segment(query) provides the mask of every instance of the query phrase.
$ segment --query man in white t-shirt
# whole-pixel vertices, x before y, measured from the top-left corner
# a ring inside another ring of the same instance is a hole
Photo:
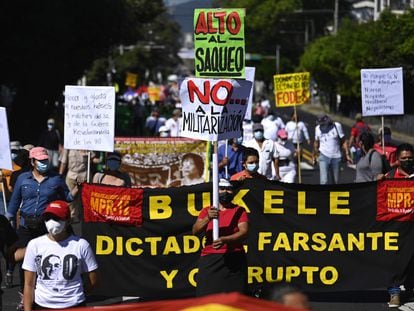
[[[258,172],[266,177],[271,180],[277,179],[278,180],[280,179],[278,163],[278,154],[273,141],[268,139],[264,139],[264,129],[262,124],[258,123],[253,123],[253,133],[254,137],[250,140],[245,143],[245,147],[251,147],[257,150],[259,154],[259,167]]]
[[[339,122],[333,122],[327,114],[318,117],[318,124],[315,129],[315,137],[313,155],[313,161],[315,164],[317,155],[319,152],[318,162],[319,160],[320,180],[320,184],[328,184],[329,171],[332,170],[333,182],[336,185],[339,181],[339,168],[342,157],[341,148],[343,148],[348,162],[352,163],[347,141],[341,125]]]
[[[170,133],[170,137],[178,137],[180,136],[181,118],[181,110],[179,109],[175,109],[172,114],[172,117],[167,120],[165,124],[165,126],[169,129]]]
[[[291,116],[291,120],[286,123],[285,130],[286,130],[288,135],[288,139],[296,146],[299,141],[299,145],[303,144],[305,141],[310,145],[311,142],[308,130],[304,122],[300,121],[296,114],[293,112]]]
[[[291,116],[291,120],[286,123],[285,129],[288,135],[288,139],[294,146],[301,160],[302,159],[303,149],[303,144],[305,141],[310,145],[311,143],[310,136],[307,128],[304,122],[300,121],[298,116],[294,111]]]
[[[282,119],[274,113],[270,113],[269,115],[262,119],[261,124],[263,125],[264,129],[264,137],[271,140],[275,142],[277,139],[277,133],[279,129],[284,129],[285,125]]]
[[[22,267],[25,271],[24,302],[24,310],[29,311],[40,308],[60,309],[81,306],[85,305],[85,295],[98,285],[98,266],[91,247],[87,241],[74,235],[69,225],[70,217],[69,203],[62,201],[53,201],[48,205],[43,214],[45,223],[48,233],[30,241],[27,247]],[[86,274],[88,279],[87,288],[83,286],[82,274]]]

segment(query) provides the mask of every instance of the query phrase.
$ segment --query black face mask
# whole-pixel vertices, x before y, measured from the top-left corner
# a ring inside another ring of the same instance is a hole
[[[221,192],[223,193],[219,193],[219,202],[224,205],[231,203],[231,202],[234,197],[235,196],[231,193],[227,192]]]
[[[400,166],[407,174],[411,174],[414,173],[414,160],[412,159],[408,159],[403,161],[398,161],[400,162]]]

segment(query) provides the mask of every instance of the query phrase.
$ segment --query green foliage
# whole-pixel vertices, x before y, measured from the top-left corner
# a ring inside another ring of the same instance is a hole
[[[268,60],[269,56],[274,58],[276,53],[276,47],[280,46],[280,72],[283,73],[293,72],[298,69],[300,57],[306,47],[307,41],[311,41],[326,34],[327,26],[333,24],[334,1],[329,0],[217,0],[212,5],[216,7],[239,8],[246,8],[245,32],[246,40],[246,50],[250,53],[258,53],[267,56],[265,60],[253,62],[250,64],[256,67],[256,78],[265,81],[271,85],[272,83],[272,78],[275,73],[275,60],[271,61]],[[349,11],[350,4],[346,1],[339,1],[340,5],[340,17],[345,16]]]
[[[168,23],[154,22],[165,17],[163,0],[48,0],[36,1],[14,0],[0,2],[0,34],[2,41],[0,52],[0,85],[5,85],[13,89],[16,93],[12,107],[10,120],[12,137],[17,137],[22,134],[13,135],[18,131],[24,135],[36,133],[36,126],[51,114],[56,100],[62,100],[62,92],[65,85],[74,84],[85,73],[85,69],[91,67],[94,60],[99,59],[93,66],[93,71],[107,73],[107,57],[112,53],[113,49],[121,43],[125,45],[135,44],[142,38],[147,37],[149,26],[153,27],[153,37],[157,37],[170,53],[163,54],[171,63],[176,62],[174,55],[177,49],[176,35],[171,32],[178,32],[177,26]],[[101,84],[102,80],[94,79],[94,83]],[[151,56],[141,62],[149,60],[155,63]],[[22,124],[16,120],[29,120]],[[32,138],[23,136],[24,141]],[[33,136],[34,143],[38,138]],[[172,47],[167,46],[172,43]]]
[[[309,70],[322,91],[334,91],[346,97],[354,98],[360,103],[361,93],[360,70],[364,68],[379,68],[404,67],[405,89],[406,103],[413,97],[413,75],[414,47],[414,12],[411,11],[401,16],[397,16],[388,12],[383,13],[379,21],[359,25],[348,21],[342,27],[336,36],[323,37],[312,43],[301,57],[301,67],[305,70]],[[406,104],[406,112],[414,109]]]
[[[274,53],[277,43],[281,41],[277,39],[278,33],[277,24],[278,22],[284,14],[291,13],[296,9],[300,8],[301,1],[293,0],[242,0],[238,1],[234,0],[226,0],[224,1],[216,1],[216,5],[220,7],[235,8],[245,8],[246,10],[245,28],[246,44],[246,49],[252,53]]]
[[[114,48],[110,54],[114,69],[116,70],[112,77],[112,82],[118,84],[122,91],[124,87],[126,73],[130,72],[138,74],[138,84],[144,82],[145,74],[149,74],[148,80],[156,81],[158,72],[162,74],[164,78],[168,75],[172,73],[180,61],[177,56],[180,47],[179,40],[179,28],[177,24],[169,20],[165,14],[160,14],[145,26],[145,30],[138,39],[128,48],[134,47],[125,51],[121,56],[119,47]],[[111,65],[108,57],[104,57],[96,60],[87,73],[87,80],[89,85],[107,85],[107,73],[111,71]]]

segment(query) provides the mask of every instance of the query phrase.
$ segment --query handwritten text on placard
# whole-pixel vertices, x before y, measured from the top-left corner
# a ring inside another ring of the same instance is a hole
[[[65,93],[65,149],[93,150],[106,151],[113,151],[114,139],[114,123],[115,101],[115,92],[113,87],[88,87],[66,86]]]
[[[399,115],[404,114],[403,83],[402,68],[386,68],[382,69],[361,69],[361,86],[362,108],[362,112],[364,116],[393,115]]]

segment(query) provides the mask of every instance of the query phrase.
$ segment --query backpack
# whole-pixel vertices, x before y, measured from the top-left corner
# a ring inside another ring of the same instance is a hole
[[[388,172],[392,170],[392,168],[389,162],[384,154],[381,154],[375,150],[373,150],[369,155],[368,161],[369,159],[369,165],[371,164],[372,156],[374,152],[377,152],[380,156],[382,164],[382,174],[386,174]]]

